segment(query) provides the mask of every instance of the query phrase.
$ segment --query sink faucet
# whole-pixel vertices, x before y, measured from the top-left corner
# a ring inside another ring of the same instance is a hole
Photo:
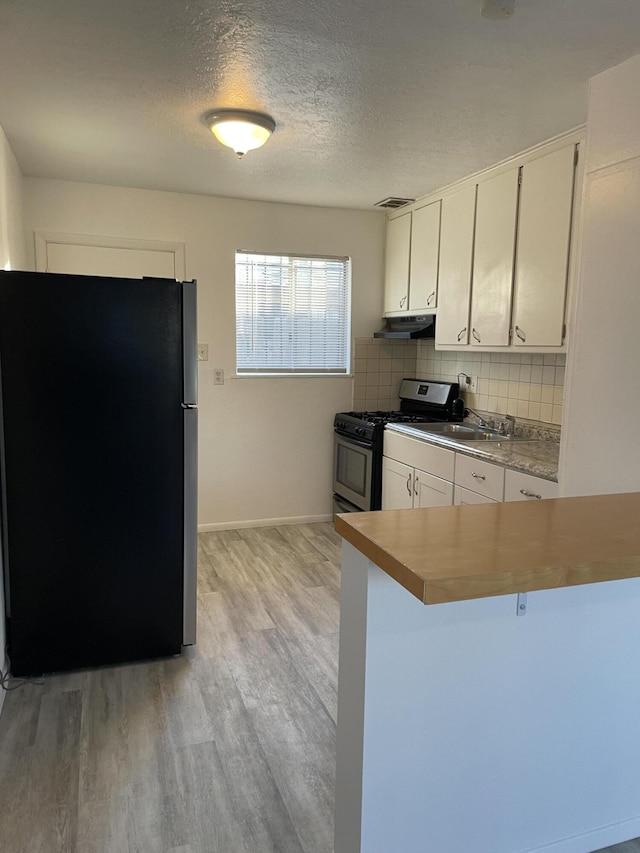
[[[469,407],[465,407],[464,415],[466,418],[469,414],[473,414],[478,420],[478,426],[482,428],[487,427],[488,425],[487,421],[477,412]]]
[[[499,433],[506,436],[510,436],[514,434],[515,428],[515,417],[511,415],[505,415],[503,420],[500,423],[498,429]]]

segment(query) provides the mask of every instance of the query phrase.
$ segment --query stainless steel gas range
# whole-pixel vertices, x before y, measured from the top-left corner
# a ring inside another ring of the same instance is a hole
[[[410,422],[462,421],[464,413],[464,403],[459,397],[459,384],[455,383],[415,379],[403,379],[400,391],[400,410],[388,412],[348,412],[336,414],[334,421],[334,512],[347,512],[378,510],[381,506],[383,442],[385,425],[389,423]]]

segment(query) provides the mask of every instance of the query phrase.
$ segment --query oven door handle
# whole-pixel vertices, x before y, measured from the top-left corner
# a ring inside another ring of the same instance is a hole
[[[336,433],[336,437],[341,439],[346,442],[352,445],[355,445],[364,449],[371,450],[372,448],[372,442],[363,441],[340,433]]]

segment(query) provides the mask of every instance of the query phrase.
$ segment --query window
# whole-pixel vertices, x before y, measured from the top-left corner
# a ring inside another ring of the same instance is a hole
[[[348,258],[324,258],[309,256],[291,256],[236,252],[236,349],[238,374],[346,374],[349,369],[350,310],[350,262]]]

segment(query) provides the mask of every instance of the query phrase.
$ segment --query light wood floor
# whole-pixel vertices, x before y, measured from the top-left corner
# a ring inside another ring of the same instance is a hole
[[[330,853],[333,849],[333,794],[337,669],[339,540],[329,523],[201,534],[200,538],[199,644],[179,658],[49,677],[43,687],[27,686],[7,695],[0,722],[0,853]],[[640,853],[640,841],[606,849],[608,853]]]
[[[179,658],[50,677],[43,687],[26,686],[7,695],[0,721],[0,852],[5,853],[306,853],[330,853],[333,848],[333,791],[336,705],[339,568],[339,540],[329,523],[201,534],[200,538],[198,645]]]

